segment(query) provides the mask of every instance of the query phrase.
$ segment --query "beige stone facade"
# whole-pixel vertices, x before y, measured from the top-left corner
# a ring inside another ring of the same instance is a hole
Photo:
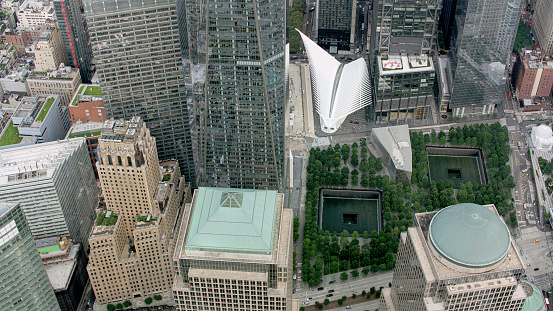
[[[81,78],[79,69],[72,69],[69,67],[64,67],[59,70],[46,72],[33,71],[28,77],[25,82],[27,89],[31,96],[35,96],[45,94],[54,94],[60,96],[60,100],[63,106],[68,106],[76,91],[81,82]]]
[[[400,237],[400,244],[391,288],[382,290],[379,310],[386,311],[436,311],[440,310],[455,311],[466,311],[470,310],[489,311],[499,310],[508,311],[519,311],[525,302],[527,295],[520,281],[521,277],[524,272],[524,264],[521,257],[512,241],[505,257],[492,265],[480,268],[467,267],[455,264],[440,256],[429,241],[429,225],[436,212],[416,214],[415,226],[402,233]],[[497,214],[494,205],[484,206]]]
[[[49,27],[43,31],[34,51],[35,57],[35,65],[37,71],[42,71],[57,70],[59,65],[67,62],[66,55],[63,50],[60,37],[59,30],[54,23],[55,27]]]
[[[181,225],[173,260],[177,270],[173,287],[174,298],[176,303],[177,310],[257,311],[264,310],[296,310],[292,304],[292,277],[293,273],[292,242],[292,231],[293,213],[291,209],[283,208],[283,194],[278,194],[276,214],[273,228],[274,232],[271,251],[264,254],[249,254],[245,251],[236,253],[211,251],[208,247],[204,250],[187,250],[186,245],[189,238],[191,218],[195,208],[198,190],[196,190],[191,204],[187,204]],[[246,237],[243,242],[247,244]]]
[[[155,138],[151,137],[143,121],[136,116],[130,122],[108,120],[104,125],[98,147],[98,158],[97,166],[106,204],[106,210],[100,214],[89,240],[91,250],[87,270],[99,305],[114,304],[130,300],[142,301],[146,298],[158,295],[169,298],[174,276],[172,261],[174,238],[178,234],[179,215],[183,205],[190,200],[190,186],[181,175],[177,161],[167,161],[159,163],[156,149]]]

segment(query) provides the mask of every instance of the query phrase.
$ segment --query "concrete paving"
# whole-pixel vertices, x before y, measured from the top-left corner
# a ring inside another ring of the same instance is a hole
[[[553,238],[550,232],[546,232],[540,231],[537,227],[533,226],[532,227],[522,228],[520,229],[520,233],[515,240],[515,242],[526,266],[526,278],[543,290],[551,290],[551,281],[553,266],[553,261],[551,256],[551,252],[553,245]]]

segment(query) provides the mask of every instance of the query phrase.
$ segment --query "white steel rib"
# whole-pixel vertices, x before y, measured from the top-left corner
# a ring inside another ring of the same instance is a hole
[[[315,109],[319,115],[321,122],[321,129],[327,133],[332,133],[336,132],[348,115],[372,103],[372,97],[368,69],[364,59],[360,58],[348,64],[342,64],[300,31],[296,29],[300,34],[306,50],[309,61],[313,99],[315,105]]]

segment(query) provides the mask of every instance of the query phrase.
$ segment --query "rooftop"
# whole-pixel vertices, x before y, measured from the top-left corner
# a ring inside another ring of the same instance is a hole
[[[96,222],[96,226],[112,226],[116,224],[118,218],[119,212],[108,211],[106,212],[100,212],[97,217]]]
[[[39,144],[14,146],[10,148],[0,149],[0,185],[21,180],[23,179],[27,181],[31,179],[46,176],[52,176],[57,167],[78,148],[86,142],[83,138],[75,138],[68,140],[48,142]]]
[[[102,134],[101,139],[105,141],[130,142],[134,142],[137,138],[143,123],[140,117],[135,116],[130,120],[126,121],[120,120],[115,120],[111,119],[105,122],[102,130]]]
[[[16,144],[20,143],[22,139],[19,135],[19,132],[17,127],[13,125],[13,121],[10,120],[9,124],[8,124],[4,133],[0,139],[0,146],[4,146],[9,145]]]
[[[0,202],[0,216],[4,216],[3,215],[14,207],[18,205],[20,203],[14,202]]]
[[[540,311],[544,309],[544,298],[540,289],[535,285],[522,279],[522,284],[527,297],[521,311]]]
[[[101,136],[101,131],[103,127],[103,123],[101,122],[89,122],[85,123],[78,123],[73,125],[68,133],[67,138],[82,137],[92,137]]]
[[[75,266],[77,263],[76,257],[80,248],[80,244],[76,244],[69,248],[69,251],[64,258],[58,261],[49,263],[42,265],[44,266],[50,282],[54,291],[60,290],[64,290],[68,288],[72,273],[75,271]]]
[[[412,153],[409,129],[408,125],[374,128],[372,131],[375,136],[390,156],[396,168],[404,171],[411,172],[412,170]]]
[[[42,107],[42,108],[40,112],[36,118],[35,121],[44,121],[44,120],[50,109],[55,100],[54,97],[49,97],[51,98],[48,98]]]
[[[84,102],[88,102],[93,101],[102,100],[102,94],[100,88],[100,86],[84,84],[81,84],[71,102],[71,106],[78,106],[79,103]]]
[[[32,71],[30,75],[28,76],[28,80],[66,80],[71,81],[79,75],[79,69],[74,69],[70,67],[63,67],[59,70],[57,70],[46,72]]]
[[[469,203],[462,203],[447,207],[435,214],[430,223],[429,230],[429,240],[437,251],[441,255],[456,264],[466,267],[485,267],[493,265],[505,258],[510,248],[511,242],[510,234],[508,228],[498,215],[486,208],[480,205]]]
[[[428,57],[424,56],[391,56],[388,58],[383,58],[380,56],[378,56],[379,71],[381,76],[384,75],[393,75],[403,73],[423,72],[428,71],[434,71],[434,65],[432,61]]]
[[[223,253],[236,253],[260,255],[271,255],[273,251],[273,242],[277,220],[278,206],[278,191],[199,187],[196,193],[185,243],[185,251],[197,251]]]

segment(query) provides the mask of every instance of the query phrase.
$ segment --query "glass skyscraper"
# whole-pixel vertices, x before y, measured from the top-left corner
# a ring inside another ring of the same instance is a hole
[[[432,89],[435,78],[435,71],[432,57],[436,48],[437,36],[437,29],[441,8],[442,0],[419,1],[415,0],[382,0],[376,2],[373,11],[371,45],[374,52],[372,68],[375,88],[376,102],[374,109],[376,123],[383,123],[395,122],[400,123],[425,120],[432,116],[432,107],[435,103]]]
[[[317,42],[319,46],[332,53],[337,53],[338,50],[350,51],[353,46],[356,26],[356,17],[357,1],[349,0],[319,0],[317,10]]]
[[[124,3],[112,0],[107,1],[97,0],[84,0],[84,6],[93,52],[107,116],[111,118],[131,119],[135,115],[140,116],[146,123],[157,142],[157,148],[160,160],[169,159],[177,159],[187,180],[194,184],[196,177],[191,130],[194,130],[192,112],[188,105],[180,42],[179,38],[186,29],[180,28],[177,19],[177,7],[183,6],[175,0],[161,0],[153,1],[131,0]]]
[[[198,126],[197,149],[199,172],[199,186],[265,189],[283,189],[285,99],[287,98],[286,53],[286,0],[264,1],[259,0],[213,1],[179,1],[179,18],[181,33],[183,37],[183,59],[188,99],[194,106],[195,119]]]
[[[452,111],[453,116],[462,117],[466,115],[486,115],[494,112],[495,106],[501,102],[506,79],[506,67],[514,42],[520,14],[522,9],[521,0],[457,0],[449,54],[453,77],[451,101],[449,106]]]
[[[23,212],[19,203],[0,202],[0,310],[61,310],[43,265]]]
[[[66,53],[69,66],[80,69],[81,77],[83,83],[90,83],[92,76],[94,73],[92,66],[92,53],[90,45],[88,33],[85,22],[81,14],[82,4],[81,0],[53,0],[56,16],[56,20],[60,30],[60,35],[65,53]]]

